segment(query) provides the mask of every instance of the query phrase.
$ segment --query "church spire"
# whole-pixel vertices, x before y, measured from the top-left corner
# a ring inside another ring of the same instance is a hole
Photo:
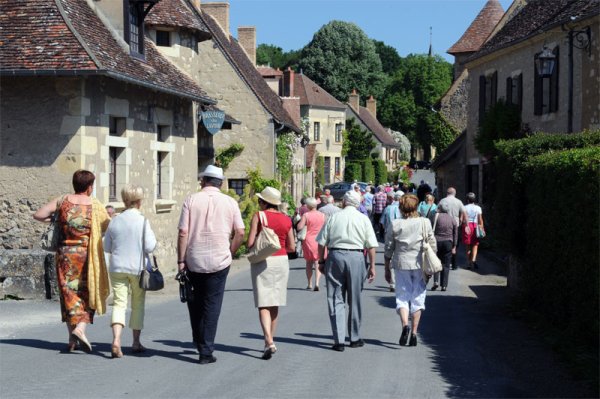
[[[433,56],[432,49],[432,28],[430,25],[430,40],[429,47],[428,56],[431,57]]]

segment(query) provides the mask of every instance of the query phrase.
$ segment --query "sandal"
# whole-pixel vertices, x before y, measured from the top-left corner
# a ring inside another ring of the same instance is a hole
[[[77,342],[75,341],[70,341],[66,347],[65,348],[65,352],[70,353],[80,349],[80,348]]]
[[[90,343],[87,339],[85,335],[81,333],[76,329],[74,329],[71,334],[71,335],[79,344],[82,350],[87,353],[91,353],[92,351],[92,347]]]
[[[111,348],[111,357],[114,358],[122,358],[123,356],[123,352],[122,352],[120,347],[116,345],[112,345]]]

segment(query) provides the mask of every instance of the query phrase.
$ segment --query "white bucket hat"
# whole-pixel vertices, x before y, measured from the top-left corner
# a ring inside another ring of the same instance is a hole
[[[275,205],[280,205],[281,203],[281,192],[273,187],[268,186],[260,193],[255,194],[257,197],[270,204]]]
[[[213,165],[208,165],[204,171],[199,174],[199,177],[211,177],[223,180],[225,178],[223,173],[223,169],[215,166]]]

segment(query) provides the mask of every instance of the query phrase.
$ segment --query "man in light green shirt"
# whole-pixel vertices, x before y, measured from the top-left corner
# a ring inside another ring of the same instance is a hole
[[[364,346],[364,341],[360,338],[361,308],[361,293],[365,279],[370,283],[375,279],[375,249],[379,245],[369,218],[357,210],[361,201],[360,194],[350,191],[345,194],[343,201],[344,209],[330,216],[318,235],[316,239],[319,245],[319,269],[326,277],[327,295],[330,318],[334,340],[333,350],[342,352],[345,348],[346,325],[345,298],[347,294],[349,306],[349,325],[350,347],[355,348]],[[364,248],[368,251],[369,265],[368,271],[365,263]],[[325,263],[325,248],[328,248],[328,257]]]

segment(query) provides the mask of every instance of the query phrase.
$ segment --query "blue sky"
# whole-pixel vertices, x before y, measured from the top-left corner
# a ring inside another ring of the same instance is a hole
[[[370,38],[382,41],[395,48],[402,57],[412,53],[426,53],[429,45],[429,27],[433,27],[433,51],[453,63],[453,58],[445,52],[457,41],[485,4],[487,0],[289,0],[230,0],[230,27],[232,34],[237,37],[237,26],[257,26],[257,44],[265,43],[277,45],[286,51],[299,49],[308,43],[319,28],[333,19],[356,23]],[[499,0],[505,10],[510,6],[513,0]]]

